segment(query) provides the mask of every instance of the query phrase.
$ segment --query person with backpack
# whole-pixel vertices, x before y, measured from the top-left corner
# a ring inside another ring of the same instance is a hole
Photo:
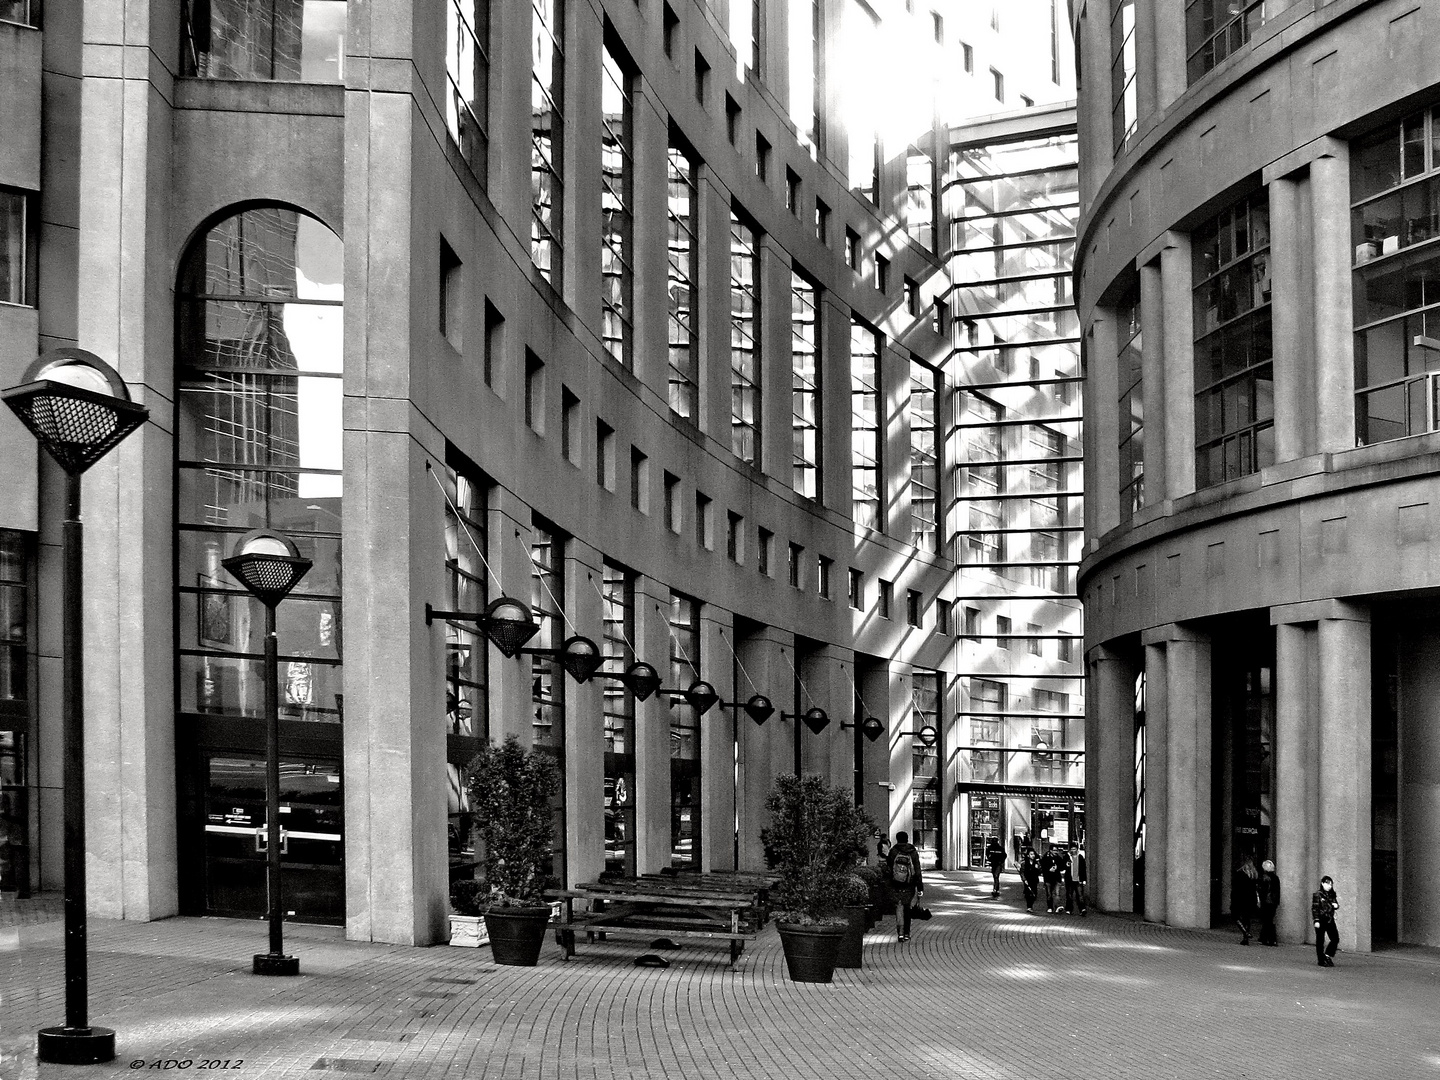
[[[991,871],[993,881],[992,898],[998,898],[1000,894],[1000,875],[1006,863],[1006,854],[1003,846],[997,837],[992,835],[988,840],[985,853],[985,859]]]
[[[1041,863],[1040,858],[1028,841],[1028,836],[1020,855],[1020,872],[1023,884],[1026,910],[1031,912],[1038,893],[1041,873]]]
[[[918,851],[909,841],[908,834],[902,831],[896,833],[896,842],[888,854],[888,875],[896,900],[897,933],[900,943],[910,939],[912,911],[916,897],[924,893]]]

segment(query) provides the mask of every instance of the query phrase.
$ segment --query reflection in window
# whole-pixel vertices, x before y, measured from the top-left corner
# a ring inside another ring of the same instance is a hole
[[[755,230],[732,211],[730,216],[731,416],[732,451],[743,461],[756,466],[760,461],[759,426],[760,422],[759,331],[760,314],[759,265]]]
[[[633,75],[620,61],[607,42],[603,52],[601,88],[602,128],[602,254],[602,340],[613,360],[628,368],[631,364],[633,309],[632,229],[633,168]]]
[[[31,650],[29,608],[30,565],[25,536],[17,531],[0,530],[0,890],[28,897],[30,860],[26,749],[30,710],[28,674]]]
[[[792,380],[792,486],[798,494],[811,499],[820,498],[820,472],[822,445],[820,437],[820,358],[818,328],[817,288],[801,275],[792,271],[791,280]]]
[[[489,132],[490,0],[446,0],[446,66],[448,89],[445,106],[447,130],[477,179],[484,185],[487,175]]]
[[[638,804],[635,735],[635,697],[632,691],[615,680],[606,680],[603,687],[605,753],[604,804],[606,871],[632,877],[636,875],[636,808]],[[603,653],[611,670],[626,670],[635,660],[633,645],[635,630],[635,575],[607,561],[603,569],[602,614],[604,629]]]
[[[1144,439],[1142,341],[1139,287],[1137,281],[1127,290],[1116,310],[1117,343],[1118,347],[1117,366],[1119,390],[1118,425],[1120,512],[1122,520],[1129,520],[1144,504]]]
[[[241,534],[254,528],[274,528],[291,537],[314,566],[277,611],[282,719],[339,722],[343,717],[341,553],[343,247],[337,237],[317,221],[290,210],[258,207],[219,221],[189,250],[179,274],[177,426],[177,606],[179,618],[179,709],[185,713],[256,717],[263,715],[263,608],[219,566]]]
[[[922,550],[937,552],[938,435],[936,405],[940,376],[938,372],[913,357],[910,364],[909,418],[910,422],[910,495],[912,528],[911,543]]]
[[[569,633],[565,619],[564,539],[545,523],[535,519],[529,557],[532,565],[530,605],[540,629],[530,646],[539,650],[553,650],[549,655],[534,655],[531,663],[532,744],[535,749],[550,754],[555,764],[558,776],[565,777],[565,673],[558,660],[558,652]],[[566,809],[564,783],[558,785],[551,799],[555,826],[547,876],[563,886],[565,878]]]
[[[472,623],[447,620],[444,624],[446,656],[445,710],[449,868],[451,880],[472,876],[477,864],[468,791],[464,783],[464,769],[489,734],[487,699],[488,654],[485,641]],[[483,611],[488,600],[487,571],[481,554],[487,550],[487,488],[468,471],[448,465],[443,469],[446,609],[466,611]]]
[[[668,327],[668,395],[670,407],[679,417],[694,422],[697,404],[697,292],[699,248],[697,238],[697,194],[694,163],[684,150],[671,146],[668,155],[668,287],[667,291]]]
[[[30,300],[29,280],[30,274],[30,230],[33,224],[29,221],[30,197],[26,192],[0,188],[0,303],[25,304]]]
[[[531,253],[535,265],[547,280],[558,285],[561,270],[564,175],[562,165],[564,137],[564,51],[563,0],[533,0],[531,93],[532,110],[531,182],[532,186]]]
[[[934,865],[940,857],[939,761],[941,748],[938,741],[927,748],[918,737],[912,737],[912,787],[913,843],[921,851],[924,865]],[[940,727],[941,674],[937,672],[917,672],[912,687],[912,735],[917,735],[926,726],[938,732]]]
[[[852,468],[852,515],[856,524],[873,529],[883,529],[883,509],[881,503],[881,480],[882,472],[879,381],[880,333],[852,317],[851,338]]]
[[[1117,153],[1136,130],[1138,105],[1136,81],[1137,68],[1134,0],[1111,0],[1110,39],[1111,57],[1110,80],[1112,103],[1112,135],[1114,148]]]
[[[185,0],[182,7],[182,73],[188,76],[215,79],[343,83],[347,13],[345,0]]]
[[[701,791],[700,718],[695,709],[681,698],[676,698],[670,706],[671,816],[671,863],[677,868],[698,870],[701,865]],[[700,602],[678,593],[672,593],[670,608],[671,659],[669,686],[684,689],[701,678]]]

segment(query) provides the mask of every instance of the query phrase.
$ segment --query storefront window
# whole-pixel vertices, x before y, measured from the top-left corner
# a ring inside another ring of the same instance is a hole
[[[540,630],[530,645],[537,649],[558,651],[570,633],[565,620],[564,538],[538,519],[534,523],[530,553],[532,568],[530,604]],[[531,678],[532,694],[532,746],[552,756],[558,777],[566,776],[565,733],[565,674],[556,654],[532,656]],[[554,834],[549,877],[563,887],[566,877],[566,811],[563,781],[553,795]]]
[[[682,699],[676,699],[670,707],[670,735],[672,802],[671,819],[671,862],[677,868],[698,870],[701,865],[701,833],[700,829],[701,795],[700,718],[695,709]],[[670,612],[671,658],[669,686],[684,689],[700,678],[700,602],[678,593],[672,593]]]
[[[468,791],[464,782],[464,769],[488,735],[488,702],[487,697],[488,649],[473,623],[450,621],[445,622],[446,657],[447,838],[451,879],[472,875],[477,864]],[[487,518],[487,486],[479,481],[471,470],[448,466],[444,469],[445,507],[445,561],[448,609],[464,611],[482,611],[488,600],[488,578],[482,554],[488,549]]]
[[[26,757],[26,739],[30,726],[29,673],[31,646],[29,612],[29,562],[24,534],[0,529],[0,891],[25,896],[29,895],[29,827]]]
[[[182,7],[182,73],[187,76],[216,79],[282,81],[314,83],[343,83],[347,10],[346,0],[184,0]]]
[[[606,871],[632,878],[636,873],[636,808],[638,801],[636,777],[635,722],[635,695],[615,680],[605,680],[603,691],[605,752],[604,796]],[[607,561],[604,565],[603,604],[604,640],[603,651],[611,671],[624,670],[635,662],[634,647],[635,575]]]
[[[939,766],[941,748],[938,741],[927,747],[917,735],[925,728],[940,730],[941,674],[937,672],[916,672],[912,692],[912,737],[912,806],[913,842],[921,854],[922,865],[930,868],[940,861]]]

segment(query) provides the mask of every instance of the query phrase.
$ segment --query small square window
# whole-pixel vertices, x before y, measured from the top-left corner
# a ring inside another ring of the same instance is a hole
[[[764,576],[770,576],[770,558],[773,541],[773,532],[760,527],[757,532],[757,570]]]
[[[1034,106],[1035,102],[1031,97],[1021,94],[1020,99],[1023,107],[1030,108]]]
[[[883,579],[879,579],[878,613],[880,617],[888,619],[892,618],[893,590],[893,582]]]
[[[666,470],[663,475],[664,509],[666,527],[673,533],[680,533],[682,525],[681,508],[679,504],[679,478]]]
[[[906,609],[907,625],[918,628],[922,625],[922,597],[920,592],[916,590],[907,590],[906,601]]]
[[[727,530],[726,545],[727,557],[732,561],[738,564],[743,563],[743,517],[733,512],[727,512]]]
[[[990,72],[992,76],[994,96],[997,101],[1002,102],[1005,100],[1004,93],[1004,77],[1002,73],[995,68],[991,68]]]
[[[950,308],[948,302],[937,297],[933,304],[933,317],[932,328],[934,332],[943,336],[947,335],[950,327]]]
[[[831,599],[831,572],[833,561],[822,555],[817,557],[817,591],[820,596],[826,599]]]
[[[562,410],[561,451],[564,459],[573,464],[579,464],[580,452],[580,403],[578,397],[562,384]]]
[[[802,584],[802,562],[804,551],[802,546],[792,542],[788,546],[788,579],[791,586],[799,589]]]
[[[853,567],[849,569],[848,590],[848,602],[853,609],[864,610],[864,579],[862,571]]]

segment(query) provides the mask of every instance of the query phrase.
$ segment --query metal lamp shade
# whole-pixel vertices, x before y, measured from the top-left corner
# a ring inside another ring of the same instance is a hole
[[[758,725],[762,725],[775,711],[773,703],[765,695],[755,694],[743,706],[745,713]]]
[[[802,718],[807,727],[817,735],[827,727],[830,721],[828,714],[823,708],[813,707],[803,714]]]
[[[695,709],[698,714],[704,714],[719,701],[719,696],[712,685],[704,680],[693,682],[683,695],[684,700]]]
[[[872,742],[878,739],[884,732],[885,728],[883,722],[873,716],[867,718],[862,722],[861,727],[862,732],[868,740]]]
[[[604,659],[593,639],[577,635],[569,638],[563,643],[559,653],[559,663],[577,682],[582,684],[588,681],[600,667]]]
[[[655,668],[647,663],[641,661],[633,664],[620,676],[620,682],[633,693],[637,700],[644,701],[657,692],[661,685],[662,680]]]
[[[93,354],[81,349],[63,348],[49,351],[27,369],[26,382],[3,392],[0,396],[67,474],[78,475],[84,472],[148,419],[148,409],[131,401],[127,387],[110,366]]]
[[[312,561],[299,555],[295,545],[287,538],[268,530],[254,530],[240,539],[232,556],[222,561],[222,566],[266,606],[275,607],[290,593],[313,565]]]
[[[938,730],[932,725],[924,725],[915,735],[924,747],[928,748],[934,745],[938,739]]]
[[[489,639],[506,659],[513,658],[524,645],[539,632],[539,626],[534,620],[530,607],[522,601],[509,597],[500,597],[487,607],[483,626]]]

